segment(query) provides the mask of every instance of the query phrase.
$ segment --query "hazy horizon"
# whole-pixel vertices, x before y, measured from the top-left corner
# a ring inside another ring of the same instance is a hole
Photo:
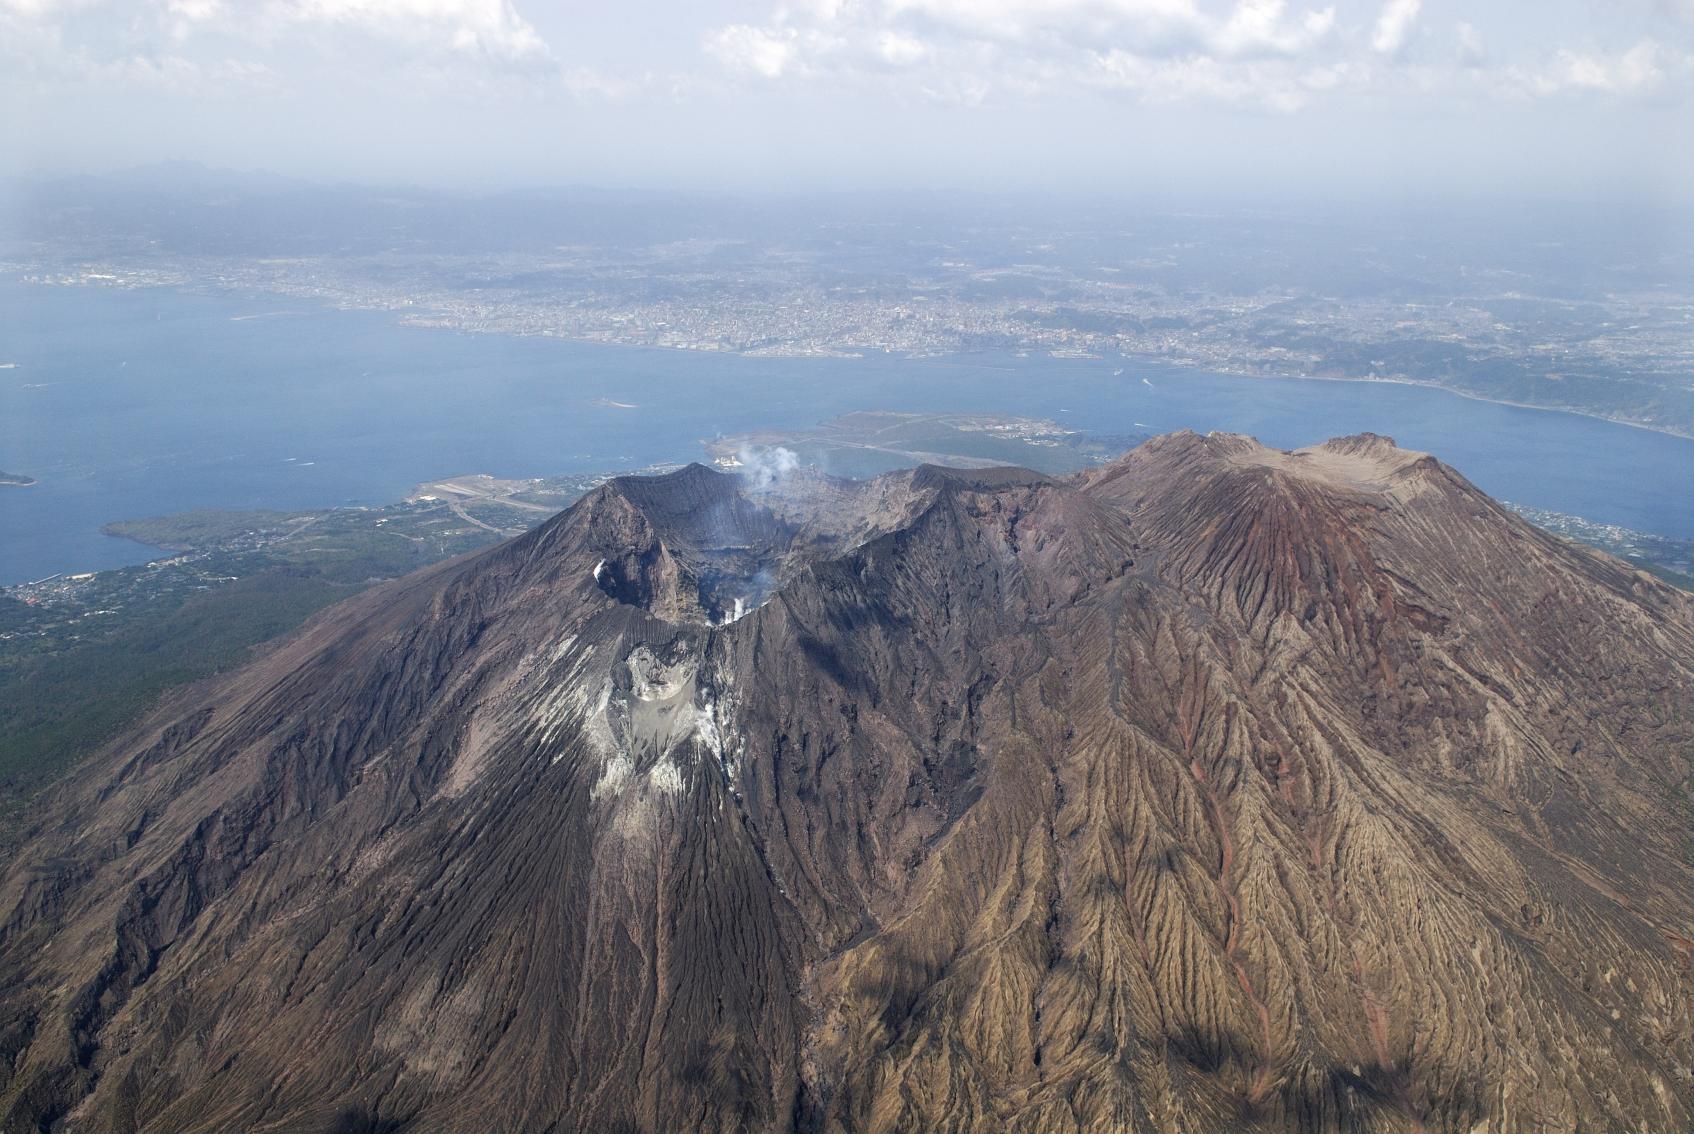
[[[1685,144],[1694,71],[1694,4],[1686,0],[1463,5],[1436,0],[1306,3],[1283,0],[922,0],[665,3],[634,13],[564,9],[518,0],[0,0],[0,91],[13,111],[0,125],[11,176],[52,177],[181,161],[330,182],[481,190],[563,186],[787,192],[935,189],[1147,197],[1499,198],[1686,202],[1694,188],[1694,158]]]

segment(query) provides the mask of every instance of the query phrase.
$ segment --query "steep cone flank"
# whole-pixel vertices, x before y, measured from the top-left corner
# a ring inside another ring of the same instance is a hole
[[[698,465],[664,478],[614,480],[529,536],[355,598],[245,669],[183,695],[93,761],[61,792],[0,884],[0,1111],[8,1129],[139,1130],[1405,1130],[1684,1129],[1694,1122],[1694,602],[1615,561],[1559,542],[1519,522],[1441,463],[1366,434],[1287,454],[1238,436],[1166,436],[1071,482],[1016,470],[916,470],[861,484],[805,475],[757,491]]]

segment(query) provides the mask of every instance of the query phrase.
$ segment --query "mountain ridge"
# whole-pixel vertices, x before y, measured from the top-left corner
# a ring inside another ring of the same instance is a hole
[[[1519,1129],[1641,1122],[1669,1129],[1694,1117],[1694,1020],[1690,1016],[1694,817],[1677,794],[1694,761],[1694,601],[1603,555],[1573,549],[1517,520],[1437,460],[1367,434],[1285,454],[1236,435],[1176,434],[1066,482],[1019,470],[918,469],[861,483],[797,474],[765,484],[695,465],[663,478],[614,480],[528,535],[359,595],[243,669],[182,695],[89,764],[50,804],[48,819],[0,879],[0,1112],[6,1129],[659,1129]]]

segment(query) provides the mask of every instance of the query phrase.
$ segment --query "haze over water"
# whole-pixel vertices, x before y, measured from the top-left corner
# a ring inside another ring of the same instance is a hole
[[[1694,442],[1580,416],[1484,403],[1433,389],[1394,385],[1232,377],[1137,361],[968,356],[963,358],[761,359],[702,352],[652,350],[404,327],[388,313],[335,311],[305,301],[145,290],[43,287],[0,281],[0,361],[17,364],[0,372],[0,468],[40,478],[33,489],[0,488],[0,584],[147,561],[153,550],[99,533],[105,522],[202,508],[297,508],[393,502],[422,480],[462,473],[541,477],[701,458],[701,440],[753,429],[807,426],[851,410],[961,411],[1046,416],[1072,428],[1107,433],[1192,429],[1239,431],[1284,448],[1369,429],[1438,455],[1497,497],[1671,536],[1694,539]]]

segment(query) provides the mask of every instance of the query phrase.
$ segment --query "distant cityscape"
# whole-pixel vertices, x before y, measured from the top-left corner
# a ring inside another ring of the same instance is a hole
[[[1532,233],[1497,233],[1498,217],[1479,228],[1279,217],[1062,213],[1040,228],[993,212],[891,219],[878,214],[763,216],[700,205],[677,221],[657,206],[615,209],[601,201],[445,202],[432,198],[294,199],[222,194],[211,207],[183,195],[133,199],[112,186],[87,201],[46,195],[19,211],[19,231],[0,241],[0,271],[43,285],[198,288],[393,312],[406,324],[648,347],[790,357],[1026,352],[1114,360],[1144,358],[1227,373],[1417,383],[1496,401],[1563,409],[1694,437],[1694,267],[1667,250],[1649,223],[1623,240],[1613,230],[1630,218],[1555,215]],[[347,215],[344,227],[320,231],[299,218]]]
[[[1423,303],[1376,297],[1335,298],[1277,289],[1242,295],[1166,291],[1113,276],[1114,268],[1076,276],[1036,264],[991,269],[958,262],[903,287],[828,285],[772,270],[759,277],[692,270],[681,255],[635,277],[627,264],[585,254],[577,258],[520,256],[462,261],[316,258],[251,260],[208,258],[152,266],[121,261],[69,266],[16,265],[25,281],[63,285],[200,287],[307,299],[341,307],[394,311],[408,324],[470,332],[547,336],[612,344],[783,357],[854,357],[880,352],[914,357],[985,351],[1047,352],[1059,357],[1148,358],[1225,373],[1402,382],[1438,386],[1489,399],[1586,413],[1684,435],[1694,435],[1694,296],[1611,295],[1602,302],[1547,299],[1508,288],[1461,302]],[[979,294],[1007,281],[1019,284],[1012,295]],[[1028,293],[1045,280],[1057,297]]]
[[[1586,213],[1524,220],[1548,239],[1458,223],[1427,228],[1377,219],[1072,211],[1032,224],[1039,211],[971,207],[897,215],[866,205],[770,209],[697,200],[624,204],[566,196],[462,201],[437,195],[191,185],[148,189],[99,180],[35,188],[8,217],[14,230],[0,233],[0,273],[39,286],[191,289],[252,297],[251,320],[296,314],[306,303],[393,313],[402,323],[472,333],[551,337],[618,345],[776,357],[928,357],[999,352],[1099,359],[1132,382],[1137,359],[1237,374],[1422,384],[1499,402],[1563,409],[1694,438],[1694,266],[1665,251],[1650,223]],[[126,572],[59,576],[7,591],[30,607],[75,609],[70,622],[98,619],[148,596],[213,586],[282,554],[323,555],[288,525],[236,525],[212,538],[198,531],[178,559]],[[440,557],[527,527],[588,482],[457,498],[421,496],[374,512],[340,509],[318,514],[309,536],[363,547],[380,527],[413,540],[414,551],[382,559],[390,568]],[[914,462],[941,452],[1053,466],[1122,451],[1142,435],[1073,437],[1042,421],[989,426],[963,419],[895,426]],[[1529,520],[1685,583],[1694,573],[1694,544],[1517,505]],[[852,421],[784,440],[805,450],[845,455],[888,451],[888,436],[866,439]],[[72,628],[64,619],[25,616],[4,633],[52,635]],[[171,547],[170,525],[117,526],[142,541]],[[710,456],[733,464],[734,439],[720,439]],[[1021,442],[1019,453],[995,452],[991,437]],[[28,472],[0,476],[26,485]]]
[[[1590,545],[1629,561],[1686,589],[1694,589],[1694,541],[1676,539],[1637,531],[1614,524],[1599,523],[1581,517],[1504,501],[1506,506],[1536,525],[1572,540]]]

